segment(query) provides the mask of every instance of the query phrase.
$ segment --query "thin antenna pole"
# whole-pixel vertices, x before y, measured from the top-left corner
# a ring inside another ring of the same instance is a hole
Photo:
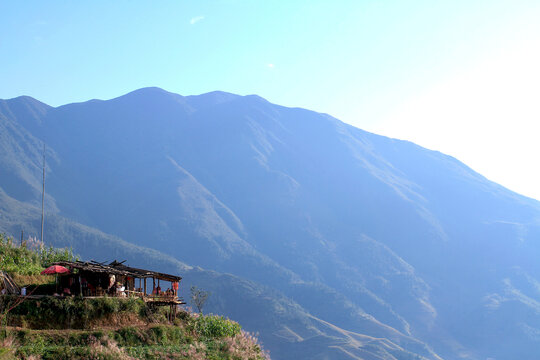
[[[42,191],[42,205],[41,224],[41,243],[43,243],[43,239],[44,221],[44,204],[45,184],[45,142],[43,145],[43,172]]]

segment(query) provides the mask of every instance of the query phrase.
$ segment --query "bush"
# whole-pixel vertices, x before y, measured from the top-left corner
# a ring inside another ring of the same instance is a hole
[[[39,255],[35,252],[25,248],[26,247],[17,247],[14,243],[12,238],[0,233],[0,269],[12,274],[17,273],[24,275],[31,275],[38,274],[42,269],[39,259]]]
[[[211,315],[204,316],[200,316],[195,319],[195,323],[194,328],[195,332],[199,334],[199,336],[206,338],[214,338],[233,337],[241,332],[241,326],[237,323],[221,316]]]
[[[74,255],[70,248],[59,249],[51,247],[45,247],[44,244],[34,238],[24,241],[20,244],[16,244],[13,239],[4,234],[0,233],[0,269],[12,274],[29,275],[37,275],[46,267],[50,266],[52,263],[60,261],[70,261],[77,260],[78,256]]]
[[[63,261],[70,261],[79,260],[79,257],[73,254],[72,248],[62,248],[58,249],[51,246],[47,248],[43,246],[38,252],[40,261],[40,265],[45,268],[50,266],[53,263]]]
[[[132,327],[126,327],[120,329],[115,332],[114,336],[114,340],[123,346],[135,346],[139,345],[144,342],[144,338],[139,329]]]
[[[59,298],[51,297],[47,297],[38,300],[28,299],[10,311],[9,315],[10,325],[26,325],[32,328],[60,329],[65,328],[85,328],[93,321],[105,318],[110,315],[122,313],[144,314],[148,312],[147,307],[143,300],[135,298],[124,299],[103,297],[105,298],[85,299],[78,297]],[[9,296],[0,297],[0,311],[4,311],[13,301],[13,297]]]

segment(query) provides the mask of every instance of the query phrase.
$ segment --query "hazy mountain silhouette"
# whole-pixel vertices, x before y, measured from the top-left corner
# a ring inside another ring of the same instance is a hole
[[[179,261],[232,276],[189,268],[180,268],[217,293],[213,307],[259,329],[270,350],[281,358],[367,358],[399,359],[419,357],[454,359],[536,359],[540,353],[540,271],[538,262],[540,203],[514,193],[482,177],[452,157],[405,142],[368,133],[321,113],[275,105],[257,96],[241,96],[220,92],[185,97],[156,88],[145,88],[108,101],[95,100],[53,108],[28,97],[0,101],[0,183],[3,205],[0,228],[15,234],[22,225],[36,228],[40,189],[42,140],[48,148],[47,206],[52,222],[45,235],[57,244],[71,243],[77,251],[104,257],[103,238],[112,253],[134,257],[136,262],[155,261],[154,266],[169,267]],[[165,261],[147,248],[168,254]]]

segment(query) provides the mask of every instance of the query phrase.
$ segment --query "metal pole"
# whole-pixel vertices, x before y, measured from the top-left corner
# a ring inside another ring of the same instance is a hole
[[[43,144],[43,172],[42,191],[42,205],[41,224],[41,242],[43,243],[44,220],[44,203],[45,183],[45,144]]]

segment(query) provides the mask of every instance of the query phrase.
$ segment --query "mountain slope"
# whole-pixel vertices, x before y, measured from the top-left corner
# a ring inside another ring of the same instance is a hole
[[[241,321],[244,329],[253,332],[257,332],[262,329],[260,338],[272,352],[272,357],[279,359],[292,359],[298,356],[314,356],[310,358],[354,359],[363,354],[377,354],[390,346],[394,355],[409,357],[411,353],[407,348],[417,348],[418,353],[427,355],[431,359],[432,351],[416,340],[402,335],[392,329],[383,327],[385,337],[393,340],[373,345],[371,340],[362,342],[352,341],[352,337],[366,338],[366,336],[349,332],[327,323],[311,315],[299,305],[279,292],[253,282],[228,274],[223,274],[189,266],[163,253],[128,243],[116,237],[74,222],[56,215],[47,217],[47,237],[51,239],[48,243],[56,246],[71,247],[77,252],[85,256],[87,260],[96,259],[107,261],[114,259],[129,259],[129,265],[137,267],[158,269],[165,272],[180,274],[184,277],[180,291],[186,297],[192,284],[208,290],[211,295],[205,310]],[[39,226],[38,220],[40,209],[20,202],[8,196],[0,188],[0,212],[2,216],[0,224],[0,232],[14,233],[22,226],[27,232],[36,233]],[[347,350],[345,355],[335,350],[336,346]]]
[[[257,96],[244,97],[220,92],[185,97],[148,87],[109,101],[98,100],[52,108],[24,97],[1,102],[2,134],[10,145],[0,159],[3,169],[9,176],[0,178],[0,188],[23,204],[33,201],[39,181],[39,144],[42,139],[49,149],[48,211],[140,245],[154,248],[184,262],[236,275],[273,289],[300,306],[323,327],[333,326],[369,337],[386,338],[408,351],[420,351],[414,344],[392,338],[388,328],[418,344],[426,343],[445,358],[512,358],[512,349],[522,349],[524,359],[535,358],[540,328],[536,305],[540,298],[534,290],[540,276],[540,267],[537,263],[540,204],[496,185],[451,157],[409,143],[367,133],[324,114],[274,105]],[[515,329],[511,347],[502,343],[500,328],[504,323]],[[435,359],[436,354],[424,349],[421,354]],[[28,151],[13,150],[27,143]]]

